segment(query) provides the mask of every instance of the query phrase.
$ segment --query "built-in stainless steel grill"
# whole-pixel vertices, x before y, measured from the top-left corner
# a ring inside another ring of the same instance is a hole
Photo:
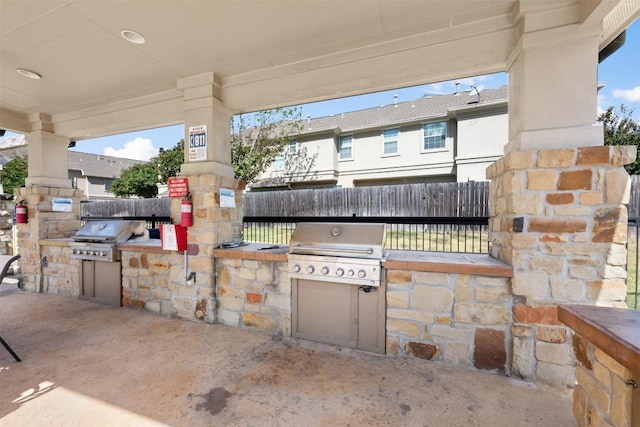
[[[144,221],[114,220],[97,220],[90,221],[76,232],[72,237],[74,241],[70,243],[70,257],[81,261],[80,297],[99,303],[114,306],[121,306],[122,300],[121,254],[117,247],[118,244],[130,241],[134,238],[138,240],[147,240],[149,236]]]
[[[357,223],[298,223],[290,241],[288,270],[292,283],[292,335],[297,337],[381,353],[385,353],[386,301],[386,291],[381,264],[384,253],[385,224]]]
[[[80,259],[102,261],[120,261],[120,252],[116,249],[117,244],[126,242],[133,237],[141,239],[148,238],[148,233],[145,228],[145,221],[138,221],[112,220],[110,221],[99,220],[95,221],[89,221],[72,236],[73,242],[70,243],[71,258]]]

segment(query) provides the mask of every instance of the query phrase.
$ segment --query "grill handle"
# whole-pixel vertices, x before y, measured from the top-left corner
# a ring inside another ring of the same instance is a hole
[[[309,254],[324,255],[328,252],[348,253],[353,254],[362,254],[371,255],[375,251],[372,248],[362,249],[326,247],[311,246],[295,245],[296,252],[299,250],[304,251],[305,254]]]

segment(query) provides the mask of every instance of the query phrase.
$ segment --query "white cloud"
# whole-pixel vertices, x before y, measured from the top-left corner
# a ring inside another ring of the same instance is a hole
[[[123,149],[116,149],[112,147],[105,147],[103,151],[105,155],[116,157],[124,158],[147,161],[158,154],[158,149],[154,147],[152,141],[147,138],[136,137],[133,141],[125,142]]]
[[[637,86],[631,89],[614,89],[611,94],[616,98],[620,98],[626,101],[631,102],[640,102],[640,86]]]

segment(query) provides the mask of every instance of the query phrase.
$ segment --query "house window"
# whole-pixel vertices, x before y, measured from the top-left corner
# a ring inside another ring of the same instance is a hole
[[[397,154],[398,150],[398,129],[388,129],[383,131],[383,155]]]
[[[352,136],[343,136],[339,138],[339,158],[343,160],[352,158]]]
[[[295,154],[297,147],[296,148],[297,141],[294,139],[289,141],[288,146],[283,148],[275,159],[273,160],[272,167],[273,170],[285,170],[285,159],[288,150],[288,154]]]
[[[445,142],[447,135],[447,122],[438,122],[436,123],[432,123],[424,124],[423,127],[424,140],[423,147],[424,150],[443,148],[445,147]]]
[[[104,182],[105,191],[109,191],[112,185],[113,180],[105,177]]]

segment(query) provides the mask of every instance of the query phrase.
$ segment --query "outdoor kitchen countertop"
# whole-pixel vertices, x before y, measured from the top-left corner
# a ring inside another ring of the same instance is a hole
[[[484,254],[447,253],[435,252],[407,251],[390,250],[385,252],[386,256],[382,261],[383,267],[389,269],[401,269],[431,272],[474,274],[503,277],[513,277],[513,268],[507,264]],[[214,249],[213,256],[220,258],[236,258],[257,260],[286,261],[289,247],[285,244],[276,245],[260,243],[249,243],[240,247]]]
[[[557,318],[577,333],[592,343],[635,374],[640,376],[640,335],[639,331],[640,325],[640,311],[629,309],[581,305],[560,305]]]

